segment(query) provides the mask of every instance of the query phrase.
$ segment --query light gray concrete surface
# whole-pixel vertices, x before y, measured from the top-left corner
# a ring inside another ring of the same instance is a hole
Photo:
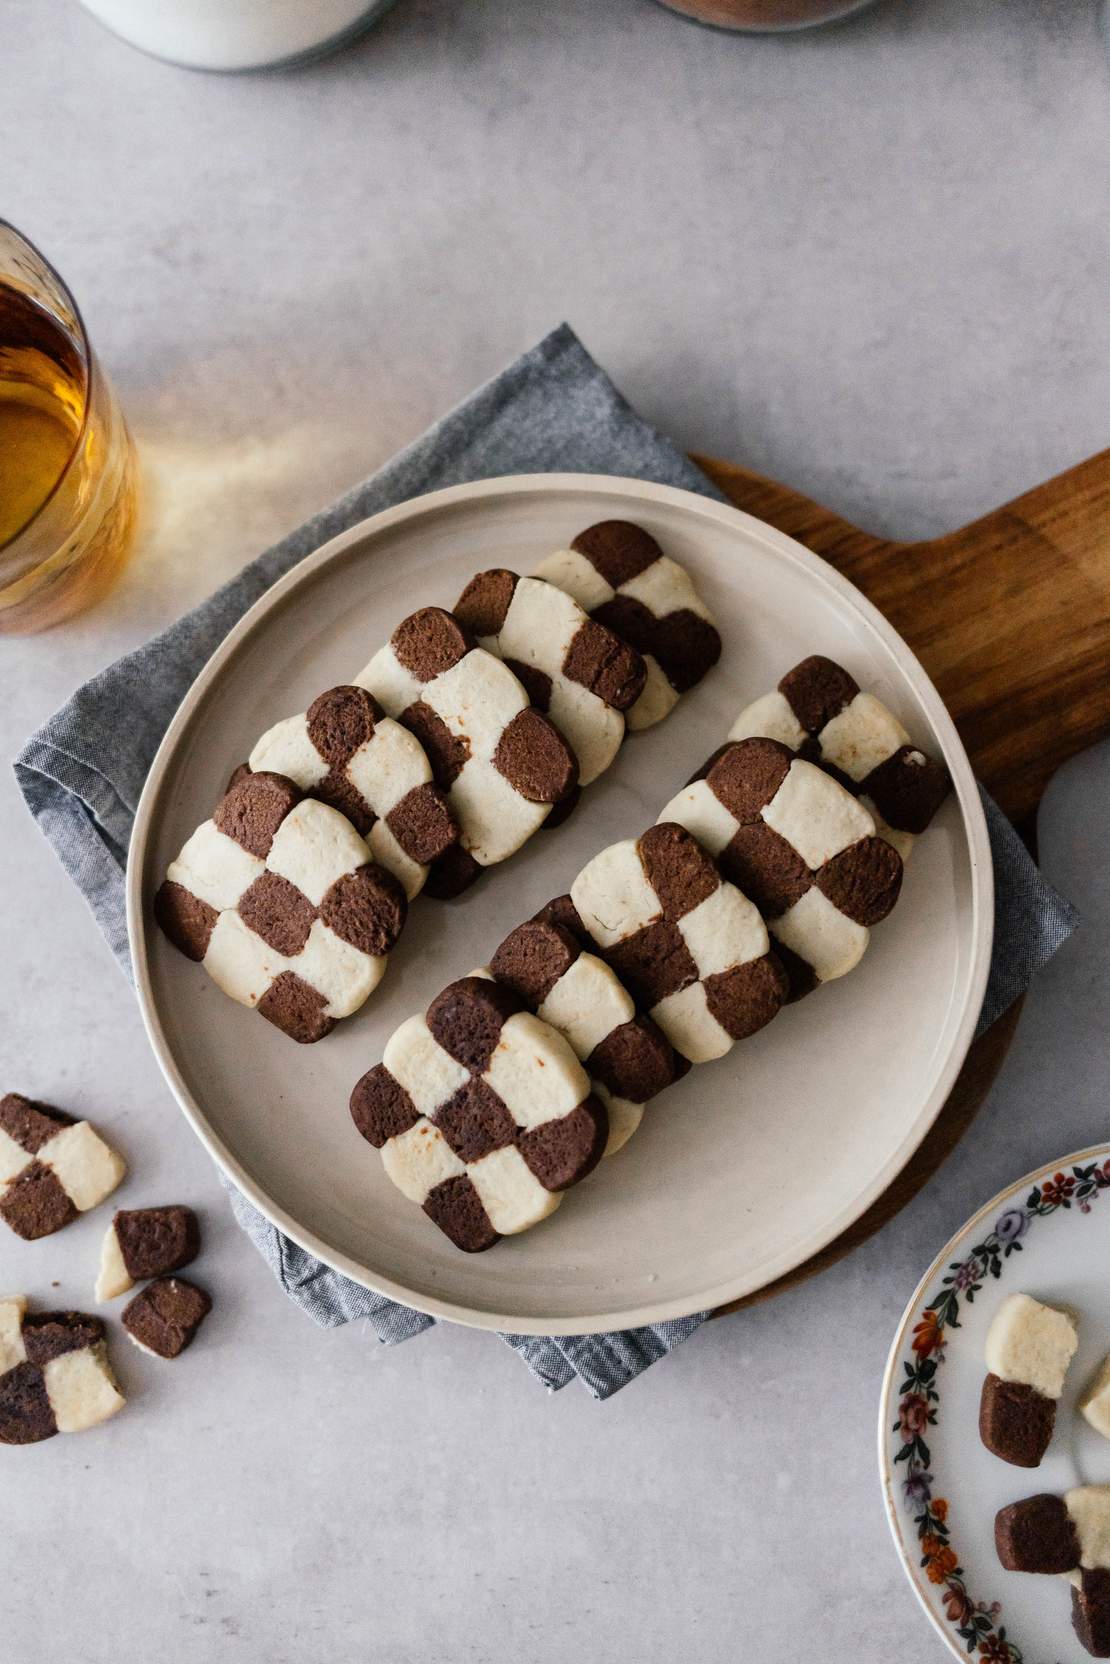
[[[0,210],[37,238],[71,280],[138,433],[150,491],[140,555],[112,600],[65,632],[1,646],[0,744],[8,756],[79,680],[199,598],[261,546],[383,459],[560,318],[567,316],[640,408],[683,443],[733,456],[801,487],[876,530],[912,536],[956,526],[1107,442],[1109,79],[1093,8],[1076,0],[894,0],[848,26],[792,40],[740,39],[698,29],[641,0],[403,0],[386,23],[346,54],[297,74],[231,80],[180,72],[134,54],[66,0],[0,0]],[[1110,791],[1110,752],[1074,763],[1052,792],[1043,836],[1049,874],[1086,909],[1087,925],[1036,986],[1002,1079],[961,1150],[895,1224],[822,1279],[743,1316],[716,1323],[604,1407],[575,1387],[549,1400],[496,1339],[444,1328],[389,1352],[356,1328],[325,1335],[285,1303],[229,1219],[216,1178],[154,1069],[128,989],[14,793],[0,779],[0,842],[6,874],[0,983],[0,1083],[80,1105],[113,1133],[135,1168],[123,1200],[189,1199],[205,1210],[204,1278],[218,1301],[201,1345],[174,1367],[116,1348],[131,1404],[109,1429],[0,1456],[0,1658],[12,1664],[95,1664],[163,1656],[185,1664],[355,1664],[586,1659],[927,1659],[940,1656],[888,1544],[873,1459],[878,1383],[891,1331],[921,1269],[974,1205],[1031,1164],[1107,1136],[1108,848],[1093,807]],[[103,1214],[38,1247],[0,1237],[0,1286],[85,1306]]]

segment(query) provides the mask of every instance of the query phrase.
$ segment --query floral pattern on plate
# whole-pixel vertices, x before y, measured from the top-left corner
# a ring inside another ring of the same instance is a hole
[[[999,1206],[992,1228],[961,1257],[950,1261],[938,1286],[935,1272],[965,1235],[967,1227],[952,1240],[915,1297],[901,1327],[884,1388],[884,1413],[895,1410],[895,1420],[883,1422],[882,1437],[890,1441],[882,1455],[890,1508],[895,1494],[911,1518],[921,1552],[919,1568],[939,1596],[940,1609],[967,1653],[989,1664],[1022,1664],[1025,1656],[1017,1640],[1006,1632],[1001,1602],[977,1600],[968,1586],[954,1539],[949,1500],[936,1493],[928,1433],[937,1423],[941,1403],[942,1375],[949,1331],[960,1328],[962,1303],[972,1304],[989,1279],[1000,1279],[1011,1257],[1022,1252],[1025,1240],[1039,1219],[1073,1208],[1084,1215],[1110,1186],[1110,1159],[1099,1149],[1096,1159],[1070,1158],[1043,1171],[1021,1199],[1030,1179],[1022,1180],[981,1212],[986,1218]]]

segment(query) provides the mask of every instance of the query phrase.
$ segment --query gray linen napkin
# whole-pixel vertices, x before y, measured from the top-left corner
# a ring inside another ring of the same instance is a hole
[[[278,577],[330,538],[373,513],[428,491],[469,480],[513,473],[568,471],[636,476],[721,498],[715,487],[679,450],[635,414],[567,326],[557,329],[377,473],[247,566],[217,593],[154,639],[94,677],[29,741],[13,766],[28,807],[91,908],[123,970],[130,972],[125,922],[124,871],[134,813],[150,763],[177,706],[204,663],[239,617]],[[1075,926],[1075,911],[1045,883],[1012,828],[994,805],[986,801],[996,874],[998,918],[991,978],[979,1027],[987,1026],[1017,996]],[[433,1325],[434,1320],[372,1293],[328,1268],[284,1237],[228,1184],[234,1214],[289,1295],[323,1327],[365,1318],[383,1343],[395,1344]],[[621,1333],[567,1338],[503,1336],[551,1391],[578,1378],[596,1398],[606,1398],[691,1334],[709,1314]]]

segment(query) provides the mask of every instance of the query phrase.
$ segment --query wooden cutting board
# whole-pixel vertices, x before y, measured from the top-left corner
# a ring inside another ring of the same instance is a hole
[[[922,542],[900,543],[871,536],[793,490],[732,464],[697,455],[694,460],[734,504],[800,541],[848,577],[888,618],[917,654],[949,708],[978,776],[1033,849],[1037,806],[1052,774],[1067,759],[1110,733],[1110,451],[1106,451],[954,533]],[[835,1262],[886,1223],[912,1198],[952,1150],[982,1104],[1005,1056],[1020,1013],[1020,1001],[973,1043],[955,1087],[923,1143],[894,1183],[846,1233],[793,1272],[722,1311],[764,1300]]]

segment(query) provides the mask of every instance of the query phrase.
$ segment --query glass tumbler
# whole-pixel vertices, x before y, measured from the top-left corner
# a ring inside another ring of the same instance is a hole
[[[115,395],[97,361],[75,301],[58,274],[32,244],[8,223],[0,220],[0,634],[28,633],[55,625],[99,600],[123,565],[133,540],[137,502],[136,466],[132,444]]]

